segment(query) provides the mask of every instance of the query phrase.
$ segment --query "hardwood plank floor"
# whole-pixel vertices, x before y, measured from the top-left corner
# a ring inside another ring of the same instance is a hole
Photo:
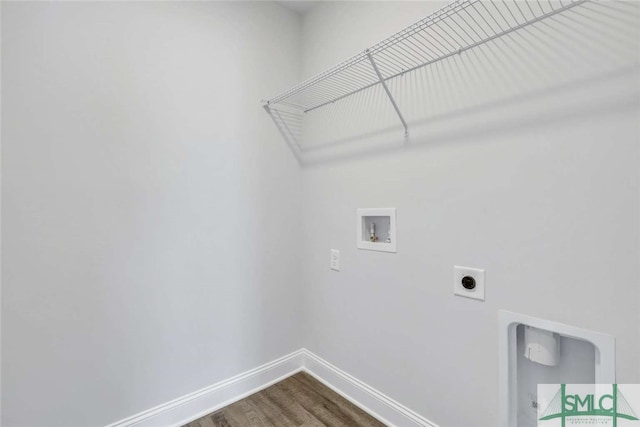
[[[384,427],[384,425],[306,373],[301,372],[248,397],[188,424],[182,427],[341,427],[345,426],[362,427]]]

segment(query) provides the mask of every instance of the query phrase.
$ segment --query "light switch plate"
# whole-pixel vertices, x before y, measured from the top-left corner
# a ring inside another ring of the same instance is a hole
[[[340,269],[340,251],[335,249],[331,249],[331,255],[330,266],[331,270],[339,271]]]
[[[485,274],[485,270],[475,268],[458,266],[454,266],[454,295],[485,301],[485,282],[484,278]],[[466,289],[462,284],[462,279],[466,276],[471,276],[475,281],[475,288],[471,289]]]

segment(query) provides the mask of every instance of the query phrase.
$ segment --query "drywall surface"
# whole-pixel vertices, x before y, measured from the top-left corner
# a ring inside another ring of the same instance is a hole
[[[390,86],[408,115],[410,137],[406,141],[393,110],[389,115],[391,132],[350,140],[342,137],[321,142],[325,134],[314,134],[304,171],[305,214],[306,348],[444,427],[495,427],[498,423],[498,309],[506,309],[616,336],[617,378],[619,383],[640,381],[638,336],[639,262],[639,100],[637,33],[630,13],[615,25],[605,15],[619,13],[603,9],[598,17],[584,24],[578,14],[562,20],[460,55]],[[436,2],[323,2],[303,17],[303,74],[311,75],[363,49],[444,5]],[[397,254],[356,250],[356,209],[372,207],[397,207]],[[486,269],[486,303],[453,296],[452,287],[453,265]],[[360,121],[370,108],[378,115],[378,103],[385,102],[383,92],[335,117],[336,126],[345,121]],[[329,252],[332,248],[341,250],[341,272],[329,271]],[[603,33],[591,29],[591,24],[606,27]]]
[[[265,94],[277,92],[298,78],[300,20],[294,13],[269,2],[2,2],[2,219],[2,352],[2,426],[98,426],[108,424],[263,364],[301,347],[299,289],[300,194],[299,165],[258,103]]]

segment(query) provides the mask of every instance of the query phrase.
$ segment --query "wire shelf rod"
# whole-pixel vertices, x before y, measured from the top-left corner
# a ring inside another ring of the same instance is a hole
[[[479,41],[469,35],[467,31],[455,19],[449,20],[457,26],[473,41],[462,46],[456,50],[407,68],[402,68],[395,73],[387,76],[383,76],[383,82],[387,81],[426,66],[430,65],[479,46],[504,36],[510,33],[527,27],[535,23],[554,15],[565,11],[587,2],[590,0],[574,0],[561,7],[551,10],[550,12],[527,19],[517,2],[513,2],[524,18],[524,22],[521,22],[514,17],[514,21],[519,23],[504,30],[483,38],[478,33]],[[356,90],[343,94],[333,99],[330,99],[304,109],[305,113],[309,112],[350,96],[379,84],[379,80],[364,85]],[[382,56],[379,52],[377,56],[372,52],[368,52],[377,60]],[[468,41],[452,28],[451,28],[458,37],[464,41]],[[388,53],[391,48],[387,48],[383,53]],[[506,6],[512,15],[513,13],[510,8]],[[447,25],[449,25],[447,21],[441,21]],[[468,27],[473,30],[472,26]]]
[[[457,50],[457,46],[452,43],[451,40],[456,41],[448,33],[447,31],[442,29],[438,22],[433,26],[437,26],[440,31],[434,31],[431,27],[429,34],[433,39],[438,40],[438,42],[441,46],[445,47],[449,50],[453,51]],[[424,38],[421,33],[418,33],[419,36]],[[441,43],[440,39],[444,41],[446,43]],[[445,37],[441,34],[446,34],[447,37]]]
[[[506,19],[502,13],[502,12],[496,5],[494,1],[495,0],[490,0],[490,3],[493,7],[498,13],[501,17],[503,21],[507,24],[508,27],[511,27]],[[503,30],[504,31],[501,26],[500,25],[501,30]],[[497,20],[496,18],[496,22],[497,24]],[[489,13],[493,16],[490,12]],[[483,5],[484,7],[484,4]],[[495,20],[495,17],[494,18]]]
[[[440,21],[448,17],[459,13],[471,5],[471,4],[481,0],[457,0],[452,3],[420,21],[419,21],[370,48],[369,51],[374,56],[381,50],[385,49],[390,44],[394,44],[399,42],[419,31],[421,31],[435,22]]]
[[[457,0],[449,5],[431,15],[399,32],[369,49],[372,55],[392,44],[412,35],[416,31],[420,31],[424,27],[435,21],[462,10],[470,4],[479,0]],[[311,78],[302,82],[279,95],[267,101],[267,103],[276,103],[325,79],[331,75],[342,71],[347,68],[364,61],[368,62],[367,54],[362,52]]]
[[[443,44],[433,35],[425,31],[425,35],[421,33],[417,33],[418,36],[428,43],[430,41],[425,36],[428,35],[431,39],[431,40],[436,42],[440,47],[439,47],[434,44],[433,49],[437,50],[441,56],[446,53],[439,48],[441,47],[445,49],[448,53],[451,49]],[[421,44],[427,50],[432,53],[436,53],[427,45],[426,45],[417,38],[416,37],[417,42]],[[455,50],[455,48],[452,49]]]
[[[391,102],[407,134],[407,125],[387,85],[390,80],[439,62],[480,46],[585,3],[590,0],[532,0],[456,0],[450,4],[367,49],[306,80],[268,100],[263,101],[263,105],[283,134],[287,134],[288,141],[296,145],[301,133],[304,114],[334,103],[380,84]],[[498,55],[503,54],[502,44],[488,45]],[[607,9],[599,9],[603,16],[607,15]],[[282,105],[285,109],[280,111],[274,107]],[[296,113],[285,113],[288,109]],[[540,31],[545,32],[542,28],[535,27]]]

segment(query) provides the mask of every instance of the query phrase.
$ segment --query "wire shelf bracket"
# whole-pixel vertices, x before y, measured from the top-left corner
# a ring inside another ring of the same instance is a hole
[[[377,76],[392,105],[398,116],[405,130],[405,136],[408,136],[408,129],[407,124],[400,110],[389,89],[373,57],[367,48],[366,53]]]

